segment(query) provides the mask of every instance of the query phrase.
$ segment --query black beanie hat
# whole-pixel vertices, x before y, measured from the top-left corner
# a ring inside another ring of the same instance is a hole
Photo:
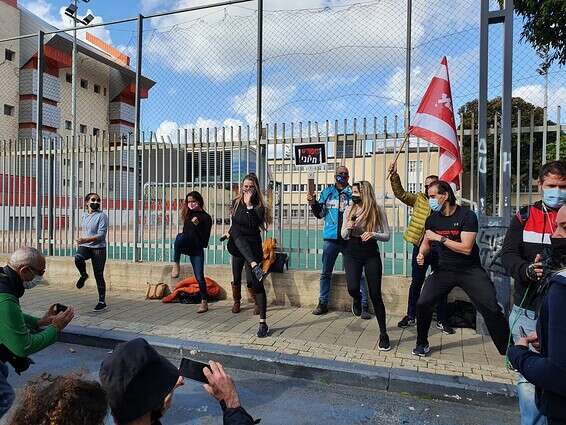
[[[138,338],[117,346],[114,350],[102,363],[99,375],[102,386],[106,392],[113,416],[118,423],[127,423],[137,419],[152,411],[160,408],[165,398],[174,388],[179,377],[179,370],[171,362],[161,355],[142,338]]]

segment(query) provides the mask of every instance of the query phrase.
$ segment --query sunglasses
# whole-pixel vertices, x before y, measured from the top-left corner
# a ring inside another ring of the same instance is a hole
[[[91,198],[90,201],[91,202],[96,202],[100,203],[100,199],[95,198]]]

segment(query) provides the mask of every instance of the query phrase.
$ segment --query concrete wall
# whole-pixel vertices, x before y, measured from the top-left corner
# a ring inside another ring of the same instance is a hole
[[[16,139],[18,135],[19,93],[18,89],[19,85],[19,75],[20,45],[19,41],[12,41],[10,42],[0,43],[0,140]],[[18,9],[0,0],[0,38],[6,38],[19,35],[20,17],[20,13]],[[13,61],[5,61],[5,52],[6,48],[16,53]],[[14,107],[14,112],[12,116],[4,115],[4,105],[6,104]]]
[[[297,271],[268,275],[265,282],[269,305],[290,305],[298,307],[314,308],[318,302],[319,286],[319,271]],[[147,283],[166,282],[172,289],[178,279],[170,279],[171,265],[162,263],[138,263],[110,261],[106,264],[105,275],[111,298],[113,294],[123,291],[137,291],[140,297],[144,296]],[[382,283],[382,293],[388,314],[405,315],[410,278],[399,276],[385,276]],[[58,257],[47,258],[47,269],[45,277],[54,288],[73,289],[78,276],[72,258]],[[351,310],[351,299],[347,291],[344,273],[338,272],[333,275],[330,299],[330,309],[347,311]],[[223,289],[222,298],[231,298],[231,270],[229,266],[210,265],[206,267],[206,275],[215,280]],[[180,272],[182,278],[192,275],[191,266],[183,265]],[[459,289],[451,293],[451,298],[464,298],[465,296]],[[0,255],[0,263],[5,264],[8,258],[6,255]],[[86,284],[95,288],[94,277]],[[89,275],[93,276],[89,261],[88,265]]]

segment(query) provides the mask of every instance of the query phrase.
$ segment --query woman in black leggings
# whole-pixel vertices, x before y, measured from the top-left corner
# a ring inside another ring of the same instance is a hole
[[[352,199],[353,205],[348,207],[345,211],[341,232],[342,238],[347,241],[344,253],[344,264],[347,282],[348,290],[353,299],[355,304],[360,304],[360,279],[364,270],[371,300],[378,323],[380,332],[378,347],[380,351],[389,351],[391,347],[386,327],[386,313],[381,292],[382,264],[377,241],[389,241],[390,233],[386,213],[377,205],[372,185],[366,181],[362,181],[353,185],[352,190]]]
[[[239,307],[241,296],[241,286],[242,268],[245,264],[248,287],[250,287],[255,295],[255,300],[259,309],[260,321],[257,336],[261,338],[268,336],[268,327],[266,321],[266,312],[267,306],[266,295],[263,280],[266,275],[261,268],[261,263],[263,255],[261,233],[271,222],[270,210],[265,203],[259,187],[258,179],[253,173],[244,177],[238,196],[233,200],[231,210],[232,222],[229,232],[228,250],[232,255],[232,264],[233,278],[232,287],[234,302],[233,312],[239,312]]]
[[[105,213],[101,211],[101,197],[96,193],[89,193],[85,198],[85,205],[86,211],[83,216],[82,221],[82,234],[77,240],[78,249],[75,255],[75,264],[80,274],[76,287],[81,290],[89,276],[86,270],[86,260],[91,260],[98,291],[99,299],[97,305],[93,308],[95,312],[104,311],[107,307],[105,298],[106,292],[106,285],[104,277],[104,271],[106,259],[106,238],[108,227],[108,217]]]

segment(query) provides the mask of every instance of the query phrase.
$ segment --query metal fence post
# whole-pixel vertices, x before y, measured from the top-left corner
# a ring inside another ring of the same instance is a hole
[[[479,70],[479,98],[478,107],[479,111],[478,118],[478,172],[479,176],[478,183],[478,213],[480,217],[486,214],[487,164],[487,98],[488,60],[489,4],[489,0],[481,0],[480,25],[480,47]]]
[[[42,176],[43,172],[42,161],[40,153],[43,146],[43,139],[42,135],[43,127],[43,82],[44,60],[44,31],[38,31],[37,60],[37,75],[36,118],[36,191],[36,242],[38,246],[42,246],[42,229],[43,225],[42,218],[42,203],[43,199],[42,186]]]
[[[138,149],[140,145],[140,131],[141,109],[141,86],[142,54],[143,32],[143,21],[144,17],[140,14],[138,17],[137,36],[138,34],[137,43],[136,72],[135,103],[134,146],[134,181],[133,196],[134,200],[133,205],[133,224],[134,228],[133,253],[133,261],[136,262],[140,260],[140,252],[138,248],[139,238],[139,225],[138,221],[139,207],[138,203],[139,193],[139,186],[141,183],[139,176],[138,155]]]
[[[513,51],[513,0],[505,0],[504,40],[503,51],[504,56],[503,73],[503,85],[501,129],[501,150],[502,152],[501,163],[502,192],[500,196],[503,200],[502,204],[503,208],[499,215],[503,217],[503,226],[510,226],[511,204],[511,165],[512,111],[512,73]],[[520,122],[517,127],[520,127]]]
[[[263,0],[257,0],[257,17],[258,21],[257,32],[257,63],[256,100],[256,123],[257,129],[256,136],[258,152],[257,155],[258,160],[256,164],[256,171],[260,182],[266,190],[267,186],[267,176],[265,172],[267,158],[266,157],[266,146],[262,145],[263,134],[262,111],[262,95],[263,73]],[[266,144],[267,142],[267,134],[266,136]]]

